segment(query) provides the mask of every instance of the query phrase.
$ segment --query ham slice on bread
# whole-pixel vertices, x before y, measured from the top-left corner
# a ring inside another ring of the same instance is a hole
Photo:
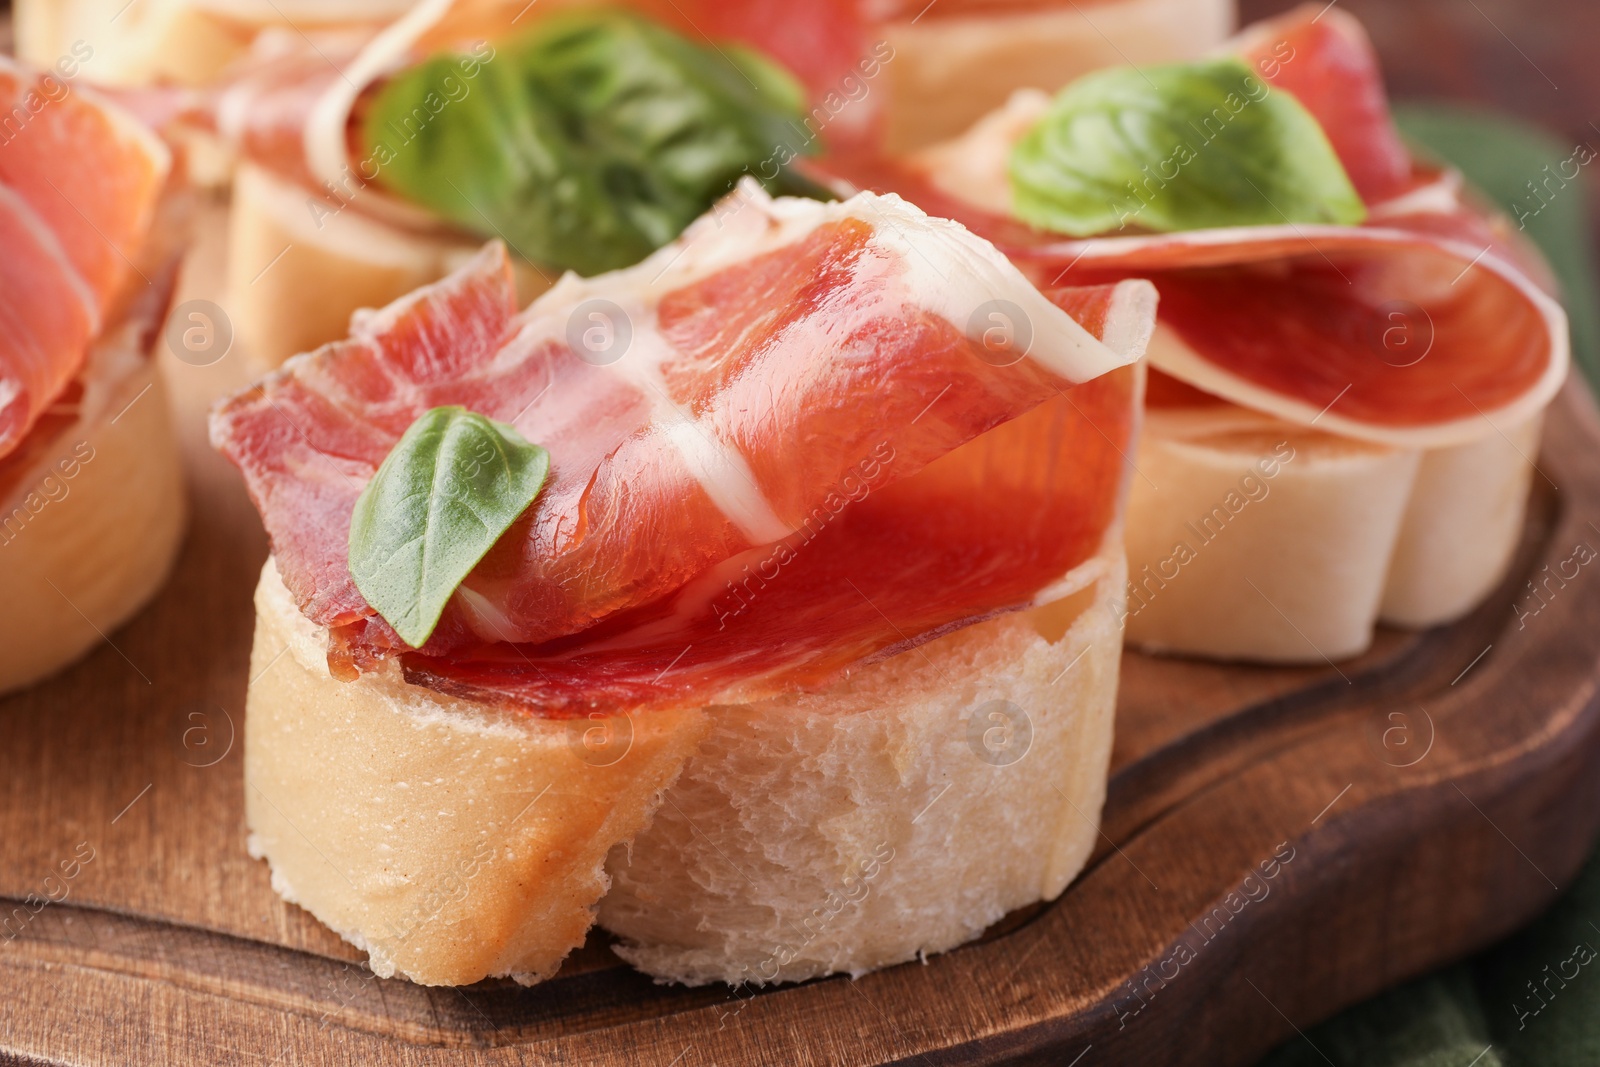
[[[1287,49],[1293,60],[1256,67],[1273,88],[1293,94],[1320,123],[1368,207],[1361,226],[1293,224],[1067,240],[1031,229],[1011,218],[1007,163],[1011,145],[1044,113],[1046,97],[1025,91],[959,139],[899,161],[857,160],[829,164],[843,186],[892,189],[987,236],[1041,284],[1103,284],[1125,277],[1150,277],[1161,293],[1160,326],[1150,349],[1151,368],[1187,389],[1154,388],[1130,513],[1132,607],[1142,581],[1161,594],[1128,621],[1130,640],[1156,648],[1230,658],[1320,661],[1365,649],[1379,617],[1415,627],[1457,618],[1499,580],[1515,546],[1541,413],[1565,381],[1569,365],[1567,325],[1542,262],[1506,223],[1463,192],[1459,176],[1412,160],[1390,121],[1374,55],[1358,23],[1345,14],[1309,7],[1247,30],[1231,47],[1247,60]],[[1300,461],[1283,466],[1278,504],[1238,514],[1227,538],[1196,541],[1191,524],[1219,505],[1262,457],[1238,450],[1241,425],[1269,446],[1298,439]],[[1358,532],[1288,504],[1288,488],[1302,483],[1306,498],[1361,526]],[[1493,452],[1482,483],[1448,473]],[[1191,551],[1205,559],[1190,568],[1171,563]],[[1473,522],[1467,536],[1445,517]],[[1470,552],[1444,547],[1468,536]]]
[[[572,275],[519,313],[504,251],[494,244],[444,280],[353,322],[349,339],[299,357],[213,413],[212,440],[241,467],[274,544],[260,587],[246,754],[254,853],[271,861],[276,887],[371,953],[375,969],[437,984],[549,975],[599,914],[645,970],[680,981],[779,981],[882,966],[962,942],[1013,907],[1059,894],[1087,857],[1105,784],[1124,581],[1120,518],[1154,301],[1147,282],[1039,291],[988,244],[891,196],[829,204],[771,198],[751,183],[643,264],[583,281]],[[352,584],[346,548],[354,499],[401,434],[422,411],[452,403],[509,423],[551,452],[551,476],[539,496],[462,584],[425,647],[409,649]],[[797,925],[814,905],[799,886],[841,875],[819,857],[882,864],[896,850],[891,897],[769,961],[771,924]],[[681,840],[686,814],[749,878],[703,881],[704,843]],[[440,922],[436,881],[465,866],[473,873]],[[794,795],[819,811],[852,800],[854,816],[810,824]],[[954,781],[972,787],[924,820],[930,792]],[[930,843],[950,834],[975,838],[957,858]],[[765,825],[794,849],[760,857]],[[591,736],[631,738],[614,761]],[[591,348],[583,331],[602,327],[610,340]],[[664,795],[677,815],[652,825]],[[961,900],[932,906],[941,884]]]
[[[1060,291],[1047,300],[987,244],[894,198],[865,194],[843,204],[769,198],[752,183],[672,245],[633,268],[586,281],[570,276],[518,315],[506,253],[496,244],[444,282],[354,321],[351,338],[298,359],[216,410],[212,440],[241,467],[271,535],[281,575],[311,620],[330,631],[337,674],[398,656],[410,676],[463,695],[535,707],[542,714],[581,714],[598,695],[628,705],[767,695],[832,674],[842,665],[906,647],[910,639],[1030,603],[1096,552],[1121,498],[1121,465],[1104,432],[1123,433],[1131,378],[1108,374],[1142,355],[1154,296],[1144,281]],[[360,490],[412,420],[439,404],[457,404],[512,424],[555,456],[551,481],[525,516],[474,571],[423,649],[410,650],[360,596],[346,566],[349,518]],[[1026,354],[989,354],[980,337],[998,300],[1018,322]],[[598,358],[573,350],[574,322],[589,330],[588,308],[612,334],[618,354]],[[1060,484],[1038,477],[1037,453],[1060,455]],[[787,635],[758,654],[743,639],[750,628]],[[931,580],[946,590],[934,605],[920,591]],[[1017,529],[1056,531],[1047,539],[1014,537]]]
[[[356,308],[385,303],[457,266],[480,242],[354,175],[350,132],[363,93],[390,74],[442,48],[504,37],[577,2],[550,0],[535,7],[482,0],[430,0],[384,17],[382,2],[372,5],[369,21],[305,22],[308,40],[269,32],[255,51],[238,59],[206,97],[168,98],[153,107],[174,135],[193,141],[196,123],[242,159],[231,218],[229,307],[244,348],[265,367],[342,335],[342,325]],[[1233,0],[1102,0],[1093,4],[946,2],[930,6],[860,0],[796,4],[631,0],[627,5],[698,41],[708,37],[746,43],[776,58],[796,74],[808,92],[806,128],[829,146],[889,145],[900,150],[948,136],[1022,85],[1055,86],[1085,71],[1121,61],[1156,62],[1192,55],[1221,41],[1233,24]],[[519,267],[519,290],[524,301],[538,294],[558,273],[545,266]]]

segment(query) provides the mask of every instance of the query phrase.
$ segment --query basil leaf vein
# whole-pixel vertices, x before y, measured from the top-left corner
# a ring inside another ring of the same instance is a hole
[[[1291,94],[1270,87],[1239,59],[1226,58],[1142,69],[1122,68],[1098,72],[1070,84],[1056,96],[1045,115],[1014,147],[1008,166],[1017,217],[1039,228],[1081,237],[1132,227],[1161,232],[1216,227],[1302,223],[1359,224],[1366,209],[1318,122]]]
[[[548,451],[525,440],[513,427],[454,406],[433,408],[415,420],[391,451],[356,501],[349,532],[349,568],[358,590],[404,641],[415,648],[426,644],[451,596],[485,554],[537,497],[549,473]]]

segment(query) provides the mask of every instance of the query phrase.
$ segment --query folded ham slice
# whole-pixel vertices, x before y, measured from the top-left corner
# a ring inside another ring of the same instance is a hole
[[[518,316],[505,250],[493,244],[453,277],[353,323],[352,338],[299,358],[214,413],[212,440],[241,467],[265,520],[284,581],[310,620],[333,631],[332,663],[347,676],[398,652],[414,680],[555,715],[581,713],[599,699],[612,705],[701,704],[820,682],[853,663],[927,640],[962,624],[1072,591],[1061,579],[1096,554],[1118,511],[1138,385],[1126,367],[1141,356],[1153,323],[1154,290],[1137,280],[1043,296],[988,244],[895,198],[867,194],[836,204],[771,199],[753,183],[639,266],[586,280],[570,275]],[[509,422],[553,455],[551,482],[466,581],[425,648],[410,651],[362,599],[348,573],[346,544],[353,501],[396,441],[418,414],[451,403]]]
[[[88,91],[50,74],[40,75],[0,57],[0,249],[0,391],[0,457],[11,453],[82,367],[89,340],[98,335],[140,251],[171,163],[166,148],[133,120]]]

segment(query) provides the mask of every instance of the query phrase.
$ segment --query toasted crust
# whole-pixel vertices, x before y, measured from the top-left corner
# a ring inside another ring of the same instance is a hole
[[[140,609],[163,584],[181,543],[186,520],[182,469],[164,390],[155,361],[137,348],[138,328],[132,326],[99,343],[91,353],[76,421],[57,423],[48,417],[0,467],[0,602],[11,606],[0,632],[0,691],[9,691],[45,678],[84,655]]]
[[[373,970],[431,984],[466,984],[490,975],[545,978],[584,936],[601,901],[606,923],[632,940],[626,956],[658,976],[693,982],[748,977],[771,952],[771,930],[798,928],[852,870],[871,900],[835,921],[768,980],[839,970],[858,972],[966,941],[1011,908],[1059,894],[1090,853],[1105,787],[1120,645],[1113,609],[1123,583],[1120,553],[1091,565],[1100,580],[1073,602],[990,621],[860,671],[828,693],[751,705],[571,724],[498,713],[379,674],[340,684],[326,672],[324,635],[297,612],[270,561],[257,592],[258,621],[246,726],[246,789],[252,853],[272,864],[274,887],[370,954]],[[1032,739],[1025,757],[1007,766],[1005,723],[982,712],[995,699],[1025,708]],[[735,884],[713,868],[722,849],[754,880]],[[631,745],[585,745],[585,731],[631,736]],[[781,861],[757,856],[761,842],[784,844]],[[689,817],[709,839],[685,840]],[[883,870],[869,876],[858,864],[875,858]]]

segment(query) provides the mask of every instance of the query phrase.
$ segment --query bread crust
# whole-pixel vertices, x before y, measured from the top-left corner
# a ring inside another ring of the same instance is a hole
[[[86,654],[139,610],[164,583],[180,546],[187,518],[182,469],[165,391],[155,360],[141,349],[142,324],[137,322],[98,342],[89,355],[77,419],[59,423],[47,416],[0,469],[0,602],[10,606],[0,632],[0,692],[21,688],[49,676]]]
[[[1118,547],[1084,571],[1090,590],[1053,607],[992,620],[858,671],[827,693],[767,702],[572,724],[502,713],[405,683],[395,670],[338,683],[326,671],[325,634],[299,614],[269,560],[256,594],[257,624],[245,736],[246,809],[253,854],[271,862],[274,888],[370,954],[373,971],[430,984],[463,984],[506,973],[528,982],[545,977],[582,941],[599,902],[608,925],[631,939],[624,955],[656,975],[684,981],[746,980],[770,953],[770,918],[739,924],[739,893],[796,929],[847,873],[871,891],[868,903],[835,919],[771,978],[787,980],[826,970],[862,971],[967,941],[1010,909],[1059,894],[1091,852],[1105,789],[1120,648],[1114,608],[1125,577]],[[998,699],[1025,708],[1031,740],[1013,763],[1001,738],[1021,736],[982,710]],[[756,869],[750,826],[784,835],[790,863]],[[742,890],[724,877],[698,883],[717,849],[731,849],[754,879]],[[599,729],[631,735],[631,745],[613,764],[607,748],[586,749],[582,734]],[[860,866],[880,843],[896,851],[870,877]],[[710,839],[681,841],[686,813]],[[704,941],[709,922],[720,922],[723,942]],[[723,775],[721,807],[706,786]],[[694,781],[673,788],[687,766]]]
[[[705,730],[701,711],[640,716],[631,723],[547,720],[500,712],[405,683],[395,668],[343,684],[327,673],[325,633],[300,615],[270,560],[259,583],[245,734],[246,815],[252,855],[270,861],[274,888],[369,954],[372,971],[431,985],[466,985],[486,977],[512,975],[531,981],[549,976],[588,933],[594,905],[608,886],[603,863],[612,843],[634,837]],[[618,759],[584,741],[587,730],[608,728],[632,738]]]
[[[1130,577],[1127,630],[1129,642],[1150,649],[1225,659],[1314,664],[1351,657],[1369,648],[1394,546],[1416,476],[1418,454],[1339,438],[1260,416],[1260,427],[1193,436],[1165,434],[1157,417],[1150,418],[1138,451],[1128,514]]]

